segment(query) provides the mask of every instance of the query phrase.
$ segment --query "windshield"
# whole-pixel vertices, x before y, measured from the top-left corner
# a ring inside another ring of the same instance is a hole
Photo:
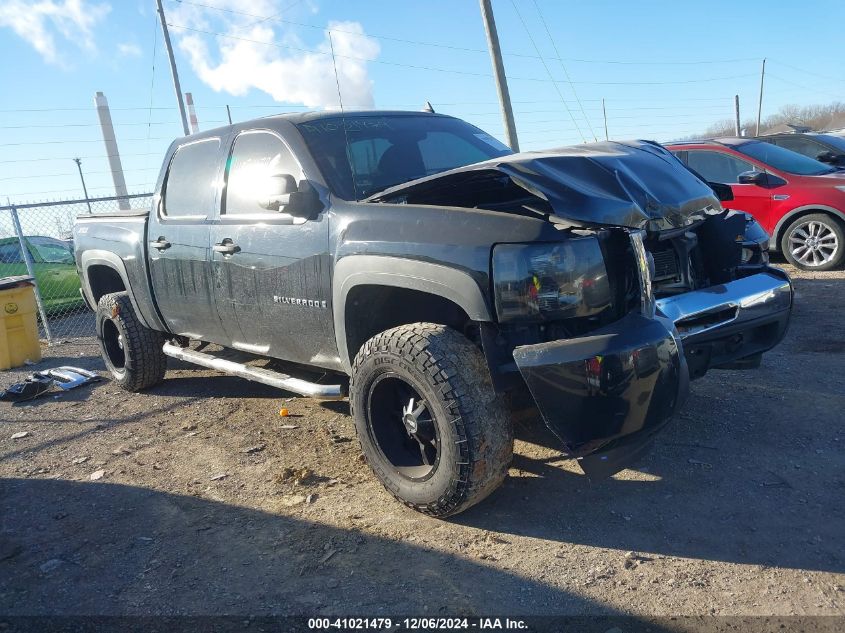
[[[55,239],[44,237],[31,237],[29,240],[32,247],[37,253],[44,263],[74,264],[73,247],[68,243]]]
[[[797,175],[820,175],[832,173],[836,170],[821,162],[781,147],[768,143],[755,141],[741,144],[734,147],[734,149],[750,157],[758,160],[778,170]]]
[[[333,193],[346,200],[361,200],[392,186],[455,168],[510,154],[511,150],[498,140],[466,122],[454,118],[428,115],[389,115],[385,116],[351,116],[320,119],[297,125]]]

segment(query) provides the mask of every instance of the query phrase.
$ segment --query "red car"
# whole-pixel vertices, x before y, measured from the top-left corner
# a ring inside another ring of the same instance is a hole
[[[845,172],[813,159],[772,144],[745,138],[727,138],[714,140],[672,143],[666,145],[678,158],[707,181],[730,184],[735,200],[729,204],[730,208],[750,213],[770,235],[770,248],[783,254],[790,263],[804,270],[829,270],[842,264],[845,254]]]

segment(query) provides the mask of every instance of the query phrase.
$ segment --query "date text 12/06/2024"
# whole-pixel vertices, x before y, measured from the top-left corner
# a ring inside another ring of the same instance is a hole
[[[353,617],[355,618],[308,618],[308,628],[312,630],[338,630],[342,631],[355,630],[507,630],[528,630],[528,625],[524,620],[519,619],[488,617],[469,618],[371,618]]]

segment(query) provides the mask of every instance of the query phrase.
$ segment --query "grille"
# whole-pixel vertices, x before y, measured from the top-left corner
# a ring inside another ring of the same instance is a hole
[[[673,249],[668,249],[662,251],[652,252],[652,256],[654,261],[654,277],[655,281],[678,278],[679,274],[679,270],[677,254]]]

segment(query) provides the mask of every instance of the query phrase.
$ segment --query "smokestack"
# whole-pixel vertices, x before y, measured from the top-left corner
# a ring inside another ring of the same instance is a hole
[[[107,100],[103,92],[96,92],[95,103],[100,123],[115,190],[115,194],[119,197],[118,203],[121,210],[129,210],[130,206],[127,189],[112,121]]]
[[[186,102],[188,107],[190,127],[193,134],[199,132],[198,122],[193,102],[192,93],[188,92],[185,94]]]

